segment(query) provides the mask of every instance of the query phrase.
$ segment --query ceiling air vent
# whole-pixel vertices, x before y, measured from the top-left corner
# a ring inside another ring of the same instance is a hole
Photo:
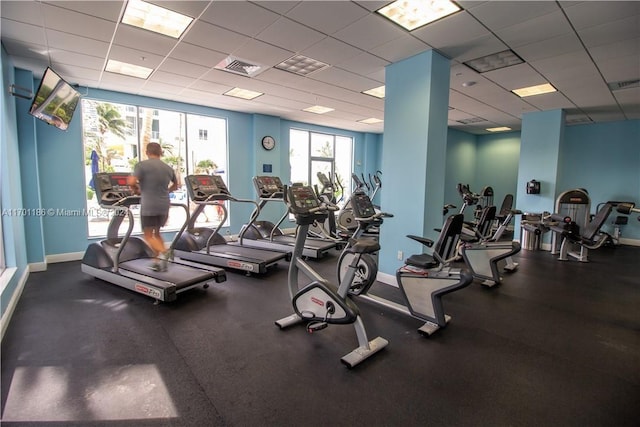
[[[632,80],[624,81],[608,83],[609,88],[613,91],[631,88],[640,87],[640,79],[634,79]]]
[[[473,117],[465,119],[455,121],[462,124],[471,124],[483,122],[487,121],[488,120],[478,117]]]
[[[260,64],[253,63],[246,60],[231,56],[229,56],[216,65],[214,68],[225,71],[249,77],[253,77],[259,74],[267,68]]]

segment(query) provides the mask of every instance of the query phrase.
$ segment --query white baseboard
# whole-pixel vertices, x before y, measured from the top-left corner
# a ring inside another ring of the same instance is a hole
[[[395,287],[398,287],[397,280],[395,275],[388,274],[386,273],[378,272],[376,278],[376,280]]]
[[[620,238],[619,241],[620,244],[632,246],[640,246],[640,240],[636,239],[634,239]]]
[[[47,262],[45,261],[43,262],[32,263],[28,264],[29,270],[31,272],[41,272],[46,271],[47,267]]]
[[[83,257],[85,252],[66,253],[49,255],[45,256],[45,263],[55,263],[73,261],[81,260]]]
[[[0,321],[1,335],[0,340],[4,338],[4,335],[12,316],[15,309],[25,286],[27,280],[29,276],[29,268],[25,268],[23,273],[19,280],[16,288],[12,295],[8,305]]]

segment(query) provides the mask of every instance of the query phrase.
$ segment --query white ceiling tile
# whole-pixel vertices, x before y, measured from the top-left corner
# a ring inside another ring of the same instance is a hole
[[[75,51],[93,56],[100,56],[104,58],[107,54],[109,49],[109,43],[101,41],[54,30],[48,30],[47,35],[48,45],[52,48],[58,48],[65,49],[72,45]]]
[[[361,75],[366,75],[377,71],[383,68],[390,63],[373,55],[364,52],[349,59],[335,64],[339,68]]]
[[[211,69],[209,67],[202,66],[171,58],[165,58],[161,65],[157,69],[166,74],[170,74],[175,75],[178,80],[183,77],[198,78],[206,73]]]
[[[256,37],[257,39],[294,52],[298,52],[318,42],[326,37],[325,35],[288,19],[283,17],[278,20],[263,31]]]
[[[411,34],[434,48],[441,48],[459,46],[464,44],[471,40],[490,35],[489,31],[466,11],[459,12],[412,31]]]
[[[209,6],[210,2],[198,0],[145,0],[162,7],[185,15],[194,18],[196,18]]]
[[[12,1],[0,1],[0,14],[3,19],[2,25],[5,25],[4,19],[21,22],[38,26],[43,26],[43,19],[42,4],[38,2]]]
[[[333,36],[342,41],[365,50],[371,49],[384,44],[401,37],[406,34],[404,30],[382,17],[376,14],[372,14],[363,18],[335,33]]]
[[[164,71],[162,66],[153,73],[149,79],[149,81],[153,82],[157,82],[169,84],[174,86],[174,92],[176,87],[186,87],[190,85],[196,81],[197,77],[190,77],[186,75],[175,74],[174,72],[168,72]]]
[[[299,52],[303,55],[328,64],[331,65],[335,64],[363,53],[363,51],[331,37],[326,37],[317,43]]]
[[[240,34],[203,21],[198,21],[191,26],[182,40],[194,45],[229,54],[234,50],[246,43],[250,38]]]
[[[361,7],[351,2],[341,1],[330,2],[330,3],[318,1],[303,1],[294,8],[287,12],[286,16],[291,19],[304,25],[308,26],[325,34],[332,34],[341,29],[366,16],[369,12]]]
[[[472,8],[468,11],[486,26],[493,31],[520,23],[525,22],[538,16],[544,15],[552,12],[558,10],[558,6],[556,2],[548,1],[519,1],[487,1]]]
[[[46,46],[47,42],[43,28],[38,26],[15,21],[13,21],[2,18],[1,21],[1,26],[0,30],[3,38],[12,39],[17,41],[21,41],[23,45],[30,44],[34,44]]]
[[[113,41],[114,44],[124,46],[142,51],[164,56],[168,54],[177,44],[178,40],[171,37],[134,27],[125,24],[121,24]]]
[[[278,14],[252,3],[243,1],[214,1],[202,15],[201,20],[236,32],[253,37],[257,35],[280,18]]]
[[[622,57],[617,57],[609,59],[600,63],[599,68],[606,82],[626,81],[640,78],[640,58],[637,56],[626,56]]]
[[[511,46],[516,48],[520,46],[572,33],[572,29],[566,19],[563,13],[558,11],[531,19],[525,22],[497,30],[496,33],[504,42]],[[546,30],[540,31],[541,27]]]
[[[357,1],[353,2],[356,3],[362,7],[372,12],[376,11],[380,9],[390,3],[390,1],[388,0],[374,1],[368,1],[364,0],[366,1]]]
[[[297,1],[286,0],[282,1],[272,0],[267,0],[265,1],[254,1],[253,3],[282,15],[286,14],[290,10],[300,3]]]
[[[562,7],[572,24],[574,28],[579,29],[600,25],[606,22],[617,21],[632,16],[640,15],[640,2],[634,1],[583,1],[572,3]]]
[[[551,57],[585,50],[579,39],[575,33],[562,34],[563,35],[519,46],[514,50],[520,57],[529,62],[543,59]]]
[[[370,50],[372,53],[390,62],[396,62],[425,51],[430,50],[432,46],[408,34],[405,34],[400,37],[375,47]]]
[[[52,61],[57,63],[83,67],[95,70],[101,70],[104,68],[105,62],[103,57],[99,57],[72,52],[59,49],[50,50],[50,56]]]
[[[235,56],[246,59],[253,62],[254,61],[260,64],[271,67],[276,65],[293,56],[293,52],[272,45],[259,40],[253,39],[231,53]]]
[[[310,79],[319,81],[340,87],[350,89],[358,92],[369,89],[376,86],[378,82],[337,68],[329,68],[317,72],[311,75]]]
[[[585,45],[589,48],[597,46],[612,44],[619,41],[633,39],[640,40],[640,16],[636,15],[625,18],[617,21],[591,27],[578,31],[578,34]]]
[[[94,0],[89,2],[85,1],[67,1],[58,0],[54,1],[48,1],[44,2],[52,5],[53,6],[66,9],[102,19],[106,19],[113,22],[117,22],[121,13],[126,5],[126,1],[98,1]]]
[[[152,69],[156,68],[163,60],[163,56],[155,55],[154,54],[133,49],[123,46],[113,45],[110,51],[109,58],[115,60]]]
[[[439,48],[438,50],[448,57],[459,62],[463,62],[499,52],[508,49],[508,46],[493,35],[489,35],[469,41],[465,44]]]
[[[520,64],[483,73],[482,76],[494,82],[504,88],[510,91],[511,90],[534,85],[545,81],[544,77],[543,77],[527,63]]]
[[[48,28],[73,34],[87,37],[107,42],[111,41],[117,25],[116,23],[106,19],[97,18],[73,11],[53,6],[49,4],[43,4],[44,21]]]
[[[169,56],[176,60],[187,62],[191,64],[197,64],[209,68],[213,67],[229,55],[228,54],[208,49],[181,41],[174,49]]]

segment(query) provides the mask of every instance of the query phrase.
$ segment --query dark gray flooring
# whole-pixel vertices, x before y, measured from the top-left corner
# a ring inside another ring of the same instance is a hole
[[[85,276],[77,262],[50,265],[47,272],[31,274],[2,344],[2,424],[8,426],[324,426],[639,426],[640,420],[640,248],[619,247],[590,252],[591,263],[559,262],[547,252],[521,252],[516,258],[521,267],[492,290],[476,284],[444,297],[446,311],[454,318],[448,327],[425,339],[415,331],[422,323],[363,303],[359,303],[370,337],[382,336],[391,342],[385,350],[350,371],[338,359],[358,345],[352,326],[336,325],[310,336],[301,326],[282,331],[273,322],[292,312],[286,289],[286,262],[262,279],[229,272],[227,282],[181,294],[176,302],[156,305],[148,298]],[[333,278],[335,257],[311,263]]]

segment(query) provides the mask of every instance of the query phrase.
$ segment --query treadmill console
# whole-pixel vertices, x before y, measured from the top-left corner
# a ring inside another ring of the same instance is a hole
[[[367,194],[358,191],[353,194],[351,199],[351,203],[353,212],[355,218],[368,218],[373,216],[376,212],[371,200]]]
[[[204,202],[210,200],[229,200],[230,196],[230,193],[221,176],[217,175],[190,175],[186,177],[187,189],[190,199],[195,202]]]
[[[98,199],[100,205],[126,204],[121,201],[126,198],[129,198],[127,205],[138,204],[139,202],[139,197],[133,197],[134,195],[132,190],[128,183],[128,177],[132,174],[128,173],[119,172],[113,173],[95,173],[93,180],[97,199]]]
[[[282,182],[279,177],[273,176],[255,176],[253,179],[254,185],[259,198],[264,199],[282,199],[284,194],[284,186]]]

